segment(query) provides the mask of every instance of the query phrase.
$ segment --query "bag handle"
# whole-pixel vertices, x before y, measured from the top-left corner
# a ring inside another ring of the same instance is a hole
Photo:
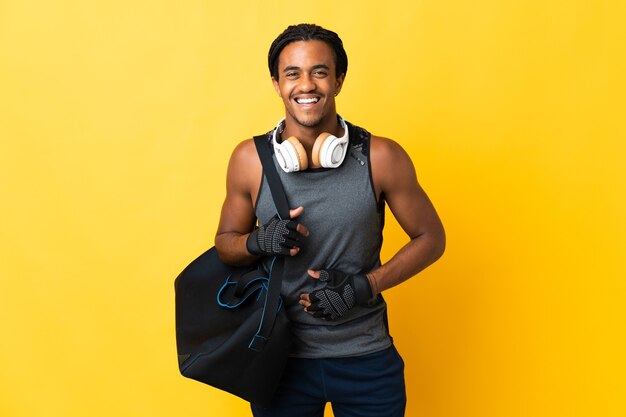
[[[249,348],[256,351],[261,351],[270,338],[274,323],[279,310],[282,305],[280,298],[280,292],[282,284],[284,260],[284,257],[274,257],[270,268],[268,292],[265,299],[265,303],[261,321],[257,332],[249,344]],[[290,219],[290,212],[286,194],[272,157],[272,151],[267,135],[253,137],[263,168],[263,172],[268,183],[278,216],[282,219]]]

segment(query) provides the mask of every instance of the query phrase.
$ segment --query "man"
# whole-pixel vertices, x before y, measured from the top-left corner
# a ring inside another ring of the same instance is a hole
[[[261,257],[286,256],[281,294],[293,326],[295,345],[273,405],[268,410],[252,405],[253,416],[321,417],[326,403],[331,401],[335,417],[360,416],[403,416],[406,401],[402,360],[392,344],[386,321],[386,305],[380,293],[413,276],[439,258],[446,247],[444,230],[433,206],[418,183],[412,162],[403,149],[392,140],[371,135],[365,130],[345,122],[336,112],[335,98],[341,90],[347,72],[347,55],[337,34],[315,25],[303,24],[287,28],[271,45],[268,61],[273,84],[285,107],[285,118],[268,136],[274,147],[276,165],[292,208],[291,219],[280,219],[276,216],[268,186],[262,175],[262,167],[252,139],[241,142],[233,152],[227,174],[227,191],[215,242],[222,261],[233,264],[250,264]],[[386,203],[411,240],[387,263],[381,266],[379,257],[382,240],[383,216]]]

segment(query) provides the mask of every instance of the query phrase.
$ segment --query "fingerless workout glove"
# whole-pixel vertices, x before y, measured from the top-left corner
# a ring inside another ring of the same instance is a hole
[[[310,312],[314,312],[313,316],[330,320],[334,320],[343,316],[356,305],[366,305],[373,296],[369,281],[364,274],[349,275],[337,270],[320,270],[320,281],[327,282],[326,286],[311,293],[309,297],[311,304],[307,309]]]
[[[269,222],[253,231],[249,236],[246,242],[247,250],[254,255],[263,256],[289,255],[290,249],[298,245],[298,240],[297,223],[291,220],[281,220],[275,215]]]

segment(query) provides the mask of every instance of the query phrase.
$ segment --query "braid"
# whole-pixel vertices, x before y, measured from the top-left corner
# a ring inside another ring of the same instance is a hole
[[[301,41],[318,40],[327,43],[333,50],[336,63],[336,77],[342,74],[346,75],[348,63],[347,55],[344,49],[342,41],[336,33],[314,24],[299,24],[290,26],[274,40],[270,48],[268,56],[268,65],[271,76],[278,81],[279,76],[278,69],[278,59],[281,52],[287,45],[293,42]]]

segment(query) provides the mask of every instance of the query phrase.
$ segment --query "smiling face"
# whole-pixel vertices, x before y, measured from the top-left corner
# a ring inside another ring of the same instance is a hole
[[[275,89],[284,102],[286,113],[286,121],[288,125],[294,123],[302,127],[311,128],[331,126],[336,123],[335,96],[340,92],[345,74],[336,75],[336,65],[332,48],[326,42],[315,40],[291,42],[280,53],[278,63],[278,71],[279,79],[272,78]]]

